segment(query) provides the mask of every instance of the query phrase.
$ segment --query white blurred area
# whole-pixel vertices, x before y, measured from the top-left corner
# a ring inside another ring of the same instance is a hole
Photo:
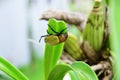
[[[13,64],[18,65],[23,64],[28,62],[29,58],[29,53],[27,41],[27,32],[26,28],[27,30],[26,17],[26,4],[25,0],[0,0],[0,56],[2,56],[12,62]]]
[[[37,42],[37,44],[41,35],[45,35],[46,33],[47,25],[47,21],[39,21],[40,14],[44,11],[50,8],[59,9],[67,11],[69,10],[68,7],[68,1],[70,0],[0,0],[0,56],[2,56],[11,62],[15,65],[17,66],[29,63],[30,59],[30,52],[29,43],[32,43],[27,40],[29,39],[34,41],[32,42]],[[44,40],[43,38],[39,46],[35,43],[33,43],[34,48],[36,52],[35,54],[40,55],[38,56],[43,57],[44,47]],[[28,35],[28,28],[31,28],[32,32],[32,38],[29,38]],[[28,9],[28,2],[31,1],[30,6]]]

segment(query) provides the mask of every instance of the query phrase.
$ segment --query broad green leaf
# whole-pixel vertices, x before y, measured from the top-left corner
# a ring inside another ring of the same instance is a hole
[[[71,66],[70,66],[66,64],[58,64],[60,65],[56,65],[55,68],[54,67],[50,74],[48,78],[48,80],[62,80],[67,72],[70,70],[72,70]]]
[[[10,76],[14,79],[17,80],[29,80],[21,71],[14,67],[11,63],[4,59],[5,58],[0,57],[0,70],[1,70]]]
[[[78,78],[75,72],[71,70],[70,72],[69,70],[69,74],[71,78],[71,80],[78,80]]]
[[[75,62],[71,65],[73,69],[74,69],[80,73],[81,75],[85,76],[86,80],[98,80],[98,79],[95,73],[90,67],[90,66],[85,63],[81,61],[79,62]]]
[[[74,64],[71,65],[66,64],[62,64],[56,65],[50,73],[48,79],[49,80],[63,80],[63,77],[67,74],[65,73],[69,73],[71,77],[72,80],[98,80],[98,79],[95,73],[90,67],[90,66],[85,63],[81,61],[82,62],[76,62],[78,61],[72,63]]]
[[[82,74],[77,71],[73,70],[75,71],[70,71],[69,74],[70,74],[71,80],[86,80],[86,77]]]

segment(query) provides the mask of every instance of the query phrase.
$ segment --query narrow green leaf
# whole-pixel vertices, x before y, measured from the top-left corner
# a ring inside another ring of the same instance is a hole
[[[11,63],[4,59],[5,58],[0,57],[0,70],[1,70],[16,80],[29,80],[21,71],[14,67]]]

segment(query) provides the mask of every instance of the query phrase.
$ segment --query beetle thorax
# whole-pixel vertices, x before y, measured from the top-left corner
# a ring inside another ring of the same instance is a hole
[[[66,33],[64,34],[62,34],[58,36],[58,37],[60,41],[60,43],[66,41],[66,40],[68,36],[68,34]]]

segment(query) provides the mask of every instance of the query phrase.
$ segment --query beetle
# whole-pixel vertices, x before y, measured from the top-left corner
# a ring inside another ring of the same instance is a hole
[[[41,36],[39,42],[41,41],[42,37],[45,37],[44,41],[46,41],[44,42],[51,45],[55,45],[63,42],[67,40],[68,36],[68,35],[67,31],[66,33],[62,33],[66,30],[66,28],[60,31],[61,32],[56,32],[48,23],[48,25],[50,28],[55,34],[50,34],[47,29],[47,33],[50,35],[45,35]]]

